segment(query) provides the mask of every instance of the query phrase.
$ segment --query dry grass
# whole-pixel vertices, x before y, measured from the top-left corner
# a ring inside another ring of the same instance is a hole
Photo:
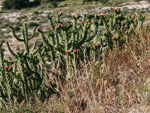
[[[66,78],[66,82],[62,83],[60,79],[57,79],[56,84],[57,82],[58,88],[56,91],[60,92],[61,105],[59,106],[61,110],[63,108],[65,113],[146,113],[150,112],[149,104],[150,98],[149,76],[150,72],[150,61],[148,62],[150,55],[150,34],[145,31],[137,33],[135,37],[130,36],[130,42],[129,46],[124,47],[124,49],[120,50],[110,51],[108,56],[106,56],[100,63],[99,61],[95,62],[91,61],[86,62],[80,64],[80,69],[76,68],[79,66],[74,65],[75,69],[73,75]],[[67,70],[66,75],[70,75],[71,71]],[[50,78],[54,75],[53,74],[49,74]],[[53,71],[57,72],[58,69],[54,69]],[[51,112],[51,108],[50,109]]]
[[[49,79],[44,79],[47,85],[52,81],[56,83],[58,87],[54,90],[60,94],[54,95],[48,100],[44,102],[40,102],[37,98],[36,102],[26,103],[23,105],[17,105],[13,108],[16,113],[22,113],[26,112],[37,113],[93,113],[150,113],[150,106],[149,108],[150,101],[150,77],[149,79],[150,71],[150,35],[149,30],[146,29],[149,27],[144,27],[142,31],[137,31],[136,36],[130,36],[130,43],[122,49],[117,49],[108,52],[110,53],[106,55],[100,55],[104,59],[94,61],[86,60],[77,64],[73,60],[72,62],[74,67],[74,71],[71,71],[68,67],[68,69],[64,71],[66,78],[61,72],[60,74],[59,69],[56,64],[50,71],[49,75]]]

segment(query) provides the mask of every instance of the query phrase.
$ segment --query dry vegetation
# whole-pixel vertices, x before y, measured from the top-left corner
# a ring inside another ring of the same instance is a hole
[[[134,113],[146,113],[150,112],[149,104],[150,98],[149,76],[150,72],[150,51],[149,53],[150,45],[150,35],[147,31],[139,32],[135,37],[130,37],[130,45],[121,50],[110,51],[109,55],[104,57],[103,62],[90,62],[90,61],[82,63],[82,68],[75,71],[74,76],[68,79],[66,84],[64,85],[58,81],[57,82],[60,87],[59,91],[61,100],[63,103],[61,107],[65,108],[64,112],[69,113],[99,113],[129,113],[127,112]],[[69,72],[66,73],[69,74]]]
[[[21,104],[16,106],[15,104],[12,111],[18,113],[78,113],[150,113],[150,106],[149,108],[150,101],[150,77],[149,79],[150,73],[150,35],[149,30],[150,32],[149,26],[145,26],[141,31],[136,31],[136,35],[130,37],[130,43],[121,49],[117,49],[112,51],[110,50],[106,56],[101,55],[103,58],[103,60],[96,59],[95,61],[91,61],[88,59],[83,62],[80,62],[80,70],[74,62],[74,68],[75,70],[73,74],[69,74],[72,73],[69,68],[66,72],[67,78],[63,81],[58,78],[62,79],[62,75],[58,70],[57,66],[49,71],[54,72],[49,74],[49,80],[54,80],[53,77],[57,81],[52,81],[57,84],[58,88],[53,90],[60,93],[58,95],[54,95],[46,101],[42,102],[37,98],[35,102]],[[54,73],[57,73],[60,76],[56,79]],[[49,82],[46,78],[44,82],[48,84]],[[3,111],[4,113],[9,111]]]
[[[39,113],[47,113],[45,112],[54,113],[150,113],[149,101],[150,103],[150,85],[149,87],[150,81],[149,77],[150,71],[150,35],[148,32],[148,27],[143,29],[143,31],[138,31],[136,36],[130,38],[130,44],[122,49],[121,50],[117,49],[113,51],[110,51],[108,55],[103,57],[103,59],[100,63],[98,60],[94,62],[94,61],[87,60],[79,64],[82,68],[78,69],[76,65],[74,65],[75,69],[73,76],[70,76],[71,71],[65,71],[68,76],[65,83],[58,79],[55,81],[59,88],[54,90],[60,93],[60,95],[54,95],[48,100],[44,102],[40,102],[37,98],[37,101],[33,103],[26,103],[22,105],[19,105],[19,111],[17,107],[16,112],[22,113],[26,112]],[[56,67],[52,70],[54,73],[49,73],[49,78],[55,77],[54,72],[55,73],[59,73]],[[46,80],[45,81],[46,83],[50,83]]]

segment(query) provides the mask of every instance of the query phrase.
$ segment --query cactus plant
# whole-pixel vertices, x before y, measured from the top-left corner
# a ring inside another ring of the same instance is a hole
[[[99,15],[85,14],[82,21],[78,19],[82,16],[77,15],[72,17],[74,21],[71,25],[66,24],[60,19],[61,13],[56,13],[56,21],[49,14],[47,17],[49,20],[51,28],[47,35],[40,27],[34,28],[31,35],[28,31],[28,26],[29,25],[25,24],[21,32],[21,38],[17,35],[13,27],[10,27],[13,36],[18,42],[23,42],[24,46],[24,51],[14,52],[8,42],[6,42],[9,51],[13,57],[8,58],[10,59],[4,59],[4,55],[2,46],[4,42],[2,41],[0,44],[0,69],[2,78],[0,81],[0,98],[0,103],[3,103],[3,106],[7,107],[6,103],[13,104],[17,99],[17,102],[21,102],[23,100],[29,102],[31,98],[36,96],[43,100],[48,99],[50,95],[54,93],[53,89],[58,86],[54,83],[50,81],[49,83],[50,85],[43,83],[44,79],[49,79],[48,73],[52,73],[55,75],[55,79],[58,79],[60,73],[62,82],[64,82],[66,77],[66,69],[70,70],[69,71],[70,75],[74,72],[74,63],[79,64],[87,58],[96,62],[102,59],[105,55],[108,55],[108,50],[114,50],[120,48],[120,49],[129,44],[129,35],[135,35],[135,30],[137,27],[142,28],[143,23],[145,16],[140,15],[138,20],[134,15],[124,16],[119,9],[115,8],[114,10],[114,14],[108,15],[102,13]],[[29,46],[30,40],[34,38],[37,31],[40,35],[42,40],[40,41],[35,41],[32,47]],[[58,72],[59,74],[51,71],[51,68],[59,68]],[[77,65],[79,69],[80,66],[81,65]]]

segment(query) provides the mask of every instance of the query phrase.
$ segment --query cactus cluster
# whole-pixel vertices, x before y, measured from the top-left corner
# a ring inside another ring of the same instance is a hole
[[[0,86],[0,104],[2,105],[0,109],[4,109],[8,105],[13,104],[17,101],[18,102],[25,100],[26,102],[30,101],[34,97],[38,97],[42,100],[48,99],[50,95],[54,93],[53,88],[57,87],[55,83],[50,82],[51,86],[48,85],[43,82],[45,78],[49,80],[48,73],[51,68],[57,64],[57,69],[58,67],[63,79],[65,76],[65,71],[63,70],[69,69],[72,71],[74,70],[72,61],[74,60],[78,65],[80,61],[84,61],[86,57],[94,61],[98,60],[102,60],[103,55],[107,55],[107,50],[113,50],[117,48],[121,48],[129,43],[129,35],[135,35],[135,30],[138,26],[139,30],[142,27],[145,16],[140,15],[138,20],[135,17],[135,15],[131,15],[125,16],[121,13],[120,9],[114,8],[114,14],[106,15],[102,13],[99,15],[85,14],[83,20],[80,15],[73,16],[73,20],[74,20],[72,24],[65,24],[61,21],[60,17],[63,13],[61,12],[56,15],[56,19],[49,15],[46,17],[49,19],[51,30],[46,34],[40,27],[34,28],[31,35],[28,31],[28,26],[26,23],[21,31],[21,37],[17,36],[13,27],[10,27],[13,37],[20,42],[23,42],[24,46],[24,50],[16,53],[12,50],[8,42],[6,42],[8,49],[13,57],[9,57],[9,59],[4,59],[4,55],[3,51],[2,46],[4,42],[1,42],[0,47],[0,67],[1,71]],[[29,41],[34,38],[36,34],[40,34],[42,41],[36,41],[32,47],[29,46]]]

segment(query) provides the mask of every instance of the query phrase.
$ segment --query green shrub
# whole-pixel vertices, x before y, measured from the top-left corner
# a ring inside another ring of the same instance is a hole
[[[32,13],[36,15],[40,14],[39,11],[35,11]]]
[[[110,0],[83,0],[83,2],[87,2],[96,1],[104,3],[108,2]]]
[[[34,22],[30,22],[29,25],[29,27],[34,27],[39,26],[39,24]]]
[[[29,3],[29,0],[7,0],[3,1],[2,5],[2,9],[10,10],[11,9],[19,9],[20,10],[22,8],[28,7]]]
[[[27,16],[22,16],[15,18],[20,21],[23,19],[27,19]]]
[[[52,6],[57,7],[59,2],[63,1],[65,0],[45,0],[46,3],[50,3]]]
[[[40,5],[40,4],[42,0],[34,0],[34,2],[36,5]]]
[[[42,0],[34,0],[34,2],[30,2],[29,6],[32,7],[40,5],[40,4]]]

